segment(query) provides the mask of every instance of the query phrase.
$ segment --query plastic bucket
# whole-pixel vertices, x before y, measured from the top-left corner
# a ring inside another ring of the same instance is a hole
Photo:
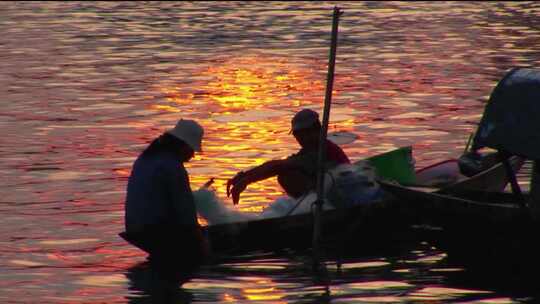
[[[416,179],[415,176],[414,164],[412,156],[412,146],[407,146],[368,158],[367,160],[375,169],[377,177],[387,180],[393,180],[403,184],[414,184]]]

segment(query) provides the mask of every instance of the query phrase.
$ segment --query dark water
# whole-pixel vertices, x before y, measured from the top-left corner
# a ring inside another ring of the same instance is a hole
[[[123,199],[132,161],[150,140],[182,118],[196,119],[206,127],[204,153],[188,164],[193,188],[216,176],[216,192],[225,199],[224,181],[239,170],[294,153],[298,147],[288,132],[290,117],[300,107],[322,108],[333,2],[0,2],[0,106],[0,160],[0,219],[0,303],[92,303],[161,302],[166,300],[152,299],[144,287],[144,271],[136,267],[145,255],[115,236],[123,227]],[[540,65],[540,5],[535,2],[339,2],[344,12],[341,22],[330,131],[347,131],[358,135],[360,139],[342,146],[354,161],[404,145],[413,145],[418,167],[460,155],[494,85],[510,68]],[[445,264],[444,254],[424,243],[400,256],[362,257],[345,262],[340,272],[331,261],[326,281],[311,273],[302,254],[267,255],[261,252],[236,263],[207,267],[183,285],[175,300],[199,302],[234,302],[305,303],[309,302],[510,303],[536,299],[534,291],[505,285],[504,277],[491,284],[467,279],[462,268]],[[273,179],[249,187],[239,207],[244,212],[259,212],[282,192]]]

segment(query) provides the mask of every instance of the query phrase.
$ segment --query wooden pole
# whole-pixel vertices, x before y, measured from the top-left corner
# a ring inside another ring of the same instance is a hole
[[[469,148],[473,137],[474,135],[474,133],[471,133],[469,136],[468,140],[464,149],[464,152],[462,153],[466,153],[469,152]]]
[[[526,207],[526,203],[520,187],[518,183],[516,175],[509,161],[510,154],[503,151],[498,151],[499,157],[505,169],[506,173],[508,177],[512,192],[516,198],[518,204],[522,207]]]
[[[329,56],[326,92],[324,103],[324,107],[323,118],[319,141],[317,177],[317,199],[314,212],[314,223],[312,245],[313,249],[314,267],[318,267],[320,264],[320,238],[322,226],[321,216],[322,210],[322,205],[324,202],[324,165],[326,157],[326,143],[329,119],[334,77],[335,62],[336,56],[338,29],[339,17],[342,13],[338,7],[334,7],[331,40],[331,44]]]
[[[540,217],[540,160],[533,160],[532,171],[530,183],[530,199],[528,203],[529,208],[531,212],[533,219],[538,220]]]

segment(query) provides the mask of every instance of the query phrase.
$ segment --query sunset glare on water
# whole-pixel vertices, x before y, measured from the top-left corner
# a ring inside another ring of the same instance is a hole
[[[147,255],[117,236],[124,228],[124,204],[127,182],[135,159],[150,142],[182,118],[197,120],[205,129],[203,148],[186,166],[194,191],[214,177],[213,189],[223,203],[233,205],[226,193],[226,181],[238,172],[297,152],[300,147],[290,132],[292,115],[304,107],[323,113],[333,6],[342,8],[328,133],[345,135],[339,144],[353,162],[404,146],[412,146],[416,169],[461,155],[471,133],[475,130],[490,94],[497,82],[513,67],[540,67],[540,3],[532,1],[514,2],[295,2],[211,2],[93,2],[82,1],[56,2],[0,2],[0,37],[2,72],[0,76],[1,176],[0,303],[166,303],[145,289],[146,276],[136,271]],[[464,267],[446,264],[445,253],[425,242],[397,256],[378,255],[346,260],[328,263],[330,281],[324,284],[311,271],[308,253],[258,251],[223,264],[206,266],[180,287],[171,303],[512,303],[538,302],[538,287],[504,286],[504,277],[492,285],[484,279],[462,279]],[[248,214],[258,214],[284,193],[275,178],[249,185],[236,209]],[[493,265],[494,277],[499,266]]]

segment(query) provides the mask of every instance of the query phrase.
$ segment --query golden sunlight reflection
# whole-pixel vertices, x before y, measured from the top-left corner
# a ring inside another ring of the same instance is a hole
[[[77,284],[88,286],[109,287],[123,285],[127,283],[125,276],[120,274],[114,274],[110,275],[100,275],[88,276],[81,279],[75,282]]]
[[[9,264],[20,266],[33,267],[45,266],[45,264],[37,262],[25,260],[11,260],[10,259]]]
[[[321,113],[324,97],[326,64],[322,62],[311,59],[260,54],[253,55],[245,54],[241,56],[227,59],[221,58],[210,60],[211,65],[198,71],[189,84],[174,80],[175,76],[171,75],[173,80],[159,84],[156,89],[162,95],[150,107],[154,110],[165,114],[170,113],[170,118],[181,116],[197,119],[207,131],[203,140],[203,154],[197,154],[193,160],[186,164],[193,190],[197,188],[213,177],[215,181],[213,187],[218,198],[225,203],[233,203],[226,195],[226,181],[240,171],[249,169],[272,159],[281,159],[297,152],[300,148],[293,136],[289,134],[291,117],[301,108],[311,108]],[[241,204],[235,207],[242,212],[261,212],[267,204],[284,194],[274,177],[251,185],[242,193]],[[350,144],[359,138],[355,134],[356,118],[366,113],[356,109],[336,105],[333,109],[329,127],[329,134],[336,133],[331,137],[342,145]]]
[[[464,271],[464,268],[434,268],[430,269],[430,272],[459,272]]]
[[[285,265],[268,264],[262,263],[248,264],[242,263],[244,264],[229,264],[227,265],[233,269],[244,270],[248,270],[248,269],[253,271],[258,270],[258,271],[269,270],[281,270],[286,269]]]
[[[505,298],[499,297],[501,298],[496,298],[479,300],[463,302],[460,303],[464,304],[508,304],[521,303],[510,298]]]
[[[406,288],[414,286],[405,282],[393,281],[372,281],[370,282],[360,282],[354,283],[344,284],[340,286],[342,290],[350,289],[367,290],[380,290],[392,288]]]
[[[278,284],[270,279],[256,276],[249,276],[245,277],[235,277],[234,280],[218,282],[194,279],[182,285],[182,288],[188,290],[194,290],[203,288],[208,289],[216,288],[223,289],[236,290],[241,293],[231,292],[227,292],[223,294],[222,299],[225,302],[235,303],[245,299],[253,301],[273,301],[280,300],[286,296],[285,292],[279,289]],[[281,301],[273,302],[274,303],[281,303]]]
[[[227,293],[224,293],[222,298],[223,302],[232,303],[236,303],[238,301],[234,296]]]
[[[212,65],[200,71],[195,84],[162,84],[158,89],[165,98],[150,106],[154,110],[169,113],[181,113],[185,117],[193,116],[208,130],[203,141],[204,154],[198,155],[190,162],[186,164],[194,190],[212,177],[216,178],[213,187],[220,199],[229,202],[225,193],[226,180],[241,170],[245,170],[261,164],[268,160],[284,158],[300,149],[293,137],[289,134],[291,117],[301,107],[309,107],[319,111],[324,92],[324,76],[320,72],[325,70],[325,66],[321,64],[293,58],[262,55],[246,55],[234,58],[214,60]],[[260,212],[263,208],[260,203],[284,194],[273,178],[250,185],[243,195],[239,210],[245,212]],[[342,122],[349,128],[353,127],[354,113],[336,111],[333,120]],[[194,105],[202,106],[201,113],[193,112]]]
[[[99,239],[89,238],[87,239],[74,239],[60,240],[56,240],[50,239],[52,240],[46,240],[38,242],[39,243],[43,245],[69,245],[86,243],[99,241]]]
[[[203,279],[193,279],[181,285],[184,290],[193,290],[205,288],[208,289],[216,288],[229,289],[233,290],[241,288],[244,284],[244,282],[228,281],[209,280]]]
[[[398,303],[402,302],[400,298],[396,296],[361,296],[363,297],[357,296],[359,297],[347,297],[339,298],[335,300],[332,300],[332,303]]]
[[[154,105],[156,109],[168,110],[174,112],[178,111],[175,105],[186,105],[213,102],[227,110],[234,111],[252,109],[262,106],[279,104],[283,105],[284,100],[290,106],[299,106],[304,100],[306,93],[315,92],[324,93],[324,80],[317,76],[314,71],[302,65],[297,64],[284,57],[276,57],[256,55],[249,55],[239,58],[233,58],[221,63],[217,63],[200,72],[198,79],[205,82],[198,85],[200,89],[197,93],[189,92],[188,88],[176,87],[161,87],[161,92],[165,94],[167,101],[171,103],[168,107],[163,105]]]
[[[441,254],[430,255],[418,258],[416,261],[416,263],[430,264],[434,264],[440,261],[446,257],[448,255],[445,253],[439,253]]]
[[[261,294],[253,295],[247,294],[245,295],[248,300],[255,301],[268,301],[279,300],[285,296],[283,295],[275,295]],[[282,302],[272,302],[275,303],[288,303],[284,301]]]
[[[425,287],[410,294],[408,298],[411,300],[416,301],[442,300],[447,300],[459,297],[459,296],[477,294],[488,294],[492,292],[485,291],[473,290],[452,288],[440,287]]]
[[[273,301],[282,299],[286,294],[282,291],[281,291],[275,287],[276,284],[272,280],[266,279],[260,279],[255,282],[256,283],[256,287],[251,286],[247,288],[243,288],[242,291],[243,295],[249,300],[256,301]],[[279,301],[274,303],[280,303]]]

